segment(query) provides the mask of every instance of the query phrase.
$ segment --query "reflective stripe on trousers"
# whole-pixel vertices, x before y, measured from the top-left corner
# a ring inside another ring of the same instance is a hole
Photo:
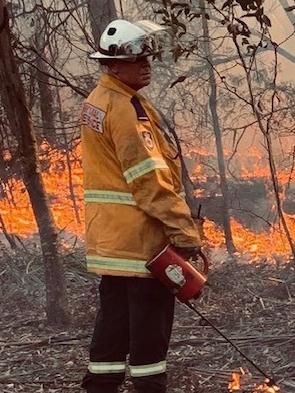
[[[121,373],[125,372],[126,367],[126,363],[124,362],[90,362],[88,366],[88,369],[91,373],[96,374],[116,373]]]
[[[107,374],[120,373],[124,373],[126,369],[126,362],[90,362],[88,368],[89,371],[94,374]],[[130,373],[131,377],[140,377],[159,374],[166,372],[166,361],[161,361],[156,363],[143,365],[139,365],[135,366],[129,365]]]
[[[150,278],[103,276],[100,285],[100,308],[97,318],[90,348],[90,362],[88,371],[83,380],[82,387],[86,389],[88,393],[116,393],[119,385],[124,381],[126,368],[126,360],[129,353],[129,368],[132,381],[136,390],[141,393],[165,393],[167,381],[166,368],[166,359],[173,319],[174,309],[174,297],[165,286],[158,281]],[[105,389],[107,384],[110,389]]]
[[[166,372],[166,361],[161,361],[156,363],[144,365],[135,366],[129,365],[131,377],[140,377],[159,374]]]

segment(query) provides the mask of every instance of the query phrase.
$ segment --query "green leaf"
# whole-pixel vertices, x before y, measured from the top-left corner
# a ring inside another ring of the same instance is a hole
[[[183,51],[182,47],[179,45],[177,45],[172,51],[173,60],[176,62],[177,62],[178,58],[182,55]]]
[[[181,14],[183,11],[183,9],[182,9],[178,10],[178,12],[176,14],[176,18],[178,18]]]
[[[257,20],[261,20],[260,19],[263,14],[263,8],[258,8],[256,12],[256,16]]]
[[[250,36],[250,30],[247,24],[242,20],[238,18],[235,19],[241,24],[243,28],[241,34],[242,35],[246,36]]]
[[[190,9],[190,5],[187,3],[175,2],[177,3],[173,3],[171,6],[171,10],[172,10],[177,7],[187,8],[188,6]]]
[[[270,19],[265,15],[263,15],[261,19],[262,19],[262,20],[266,26],[271,27],[272,24],[271,23]]]
[[[184,80],[188,77],[184,75],[179,77],[175,80],[175,81],[171,83],[170,88],[174,87],[175,85],[184,81],[186,81]]]
[[[173,13],[171,16],[172,20],[172,24],[178,27],[178,28],[182,28],[184,32],[185,30],[185,33],[187,29],[186,28],[185,24],[179,21],[175,15]]]
[[[189,21],[191,21],[195,18],[200,18],[201,16],[201,14],[199,13],[194,13],[189,16]]]
[[[255,17],[256,19],[257,15],[256,12],[254,13],[247,13],[241,16],[242,18],[251,17]]]
[[[163,8],[158,10],[157,11],[156,9],[155,14],[162,14],[169,18],[169,14],[167,10]]]
[[[182,38],[180,37],[186,34],[186,33],[187,32],[183,31],[178,34],[178,38]]]
[[[243,11],[247,11],[248,9],[249,4],[249,0],[236,0],[237,2],[241,7]],[[252,3],[254,3],[253,1]]]
[[[264,0],[255,0],[254,3],[256,3],[258,8],[261,7],[262,4]]]
[[[250,53],[254,52],[255,48],[256,50],[256,45],[252,44],[253,45],[248,45],[247,48],[248,53]]]
[[[233,2],[233,0],[227,0],[223,5],[221,9],[224,10],[226,8],[231,6]]]

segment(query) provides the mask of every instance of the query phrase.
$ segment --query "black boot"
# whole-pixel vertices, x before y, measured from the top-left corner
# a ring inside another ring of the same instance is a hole
[[[112,385],[107,384],[103,385],[98,386],[87,387],[86,392],[89,393],[118,393],[118,387]]]
[[[166,393],[166,387],[167,381],[166,374],[159,374],[157,375],[149,376],[133,378],[132,380],[135,388],[136,393]]]

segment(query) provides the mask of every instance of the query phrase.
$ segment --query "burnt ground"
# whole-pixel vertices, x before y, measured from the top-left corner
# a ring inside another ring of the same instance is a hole
[[[68,251],[64,259],[72,320],[71,326],[62,329],[47,326],[44,311],[44,288],[42,282],[42,266],[38,249],[33,247],[15,251],[2,247],[0,263],[1,302],[0,339],[0,389],[2,393],[82,392],[79,386],[87,364],[89,343],[96,312],[98,279],[86,273],[83,264],[83,253],[82,249]],[[201,299],[195,303],[198,309],[227,335],[268,374],[274,373],[280,383],[281,391],[287,393],[295,392],[295,282],[294,273],[290,263],[279,261],[272,263],[263,261],[251,263],[251,257],[239,256],[234,261],[227,259],[224,251],[214,252],[209,279],[210,287],[206,288]],[[261,383],[263,379],[254,368],[237,353],[219,336],[196,315],[182,305],[177,305],[176,315],[168,361],[169,367],[169,393],[193,392],[206,393],[227,393],[231,374],[234,370],[244,374],[241,393],[267,392],[267,390],[256,390],[253,385]],[[126,393],[133,391],[128,380],[121,390]]]

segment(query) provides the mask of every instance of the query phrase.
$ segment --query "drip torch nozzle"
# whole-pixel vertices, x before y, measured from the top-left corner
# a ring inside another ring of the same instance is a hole
[[[276,384],[274,377],[269,376],[256,364],[233,343],[233,341],[228,338],[222,333],[220,329],[216,327],[213,323],[194,307],[190,302],[191,301],[187,301],[183,303],[192,310],[217,332],[219,335],[223,337],[225,341],[229,343],[241,356],[245,359],[261,374],[266,378],[266,382],[265,382],[269,387],[273,387],[277,385]]]
[[[200,204],[199,204],[197,218],[199,219],[201,216],[200,217],[202,205]]]

